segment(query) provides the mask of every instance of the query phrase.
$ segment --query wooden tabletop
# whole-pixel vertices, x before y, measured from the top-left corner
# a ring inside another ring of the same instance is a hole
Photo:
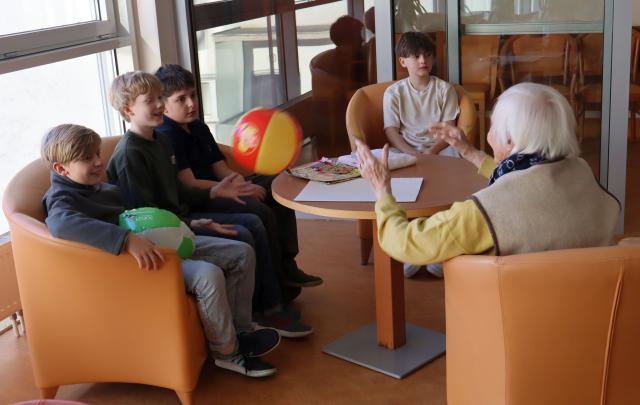
[[[399,203],[409,218],[428,216],[449,208],[452,203],[468,199],[470,195],[486,186],[488,180],[478,174],[475,166],[463,159],[436,155],[424,155],[419,157],[417,164],[412,166],[392,171],[392,177],[423,177],[423,182],[416,201],[411,203]],[[271,185],[274,198],[281,204],[297,211],[334,218],[367,219],[375,219],[374,202],[302,202],[293,200],[307,184],[307,180],[297,178],[285,172],[280,174]]]

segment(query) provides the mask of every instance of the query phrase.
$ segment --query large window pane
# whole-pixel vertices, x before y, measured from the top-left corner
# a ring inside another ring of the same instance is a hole
[[[305,93],[311,90],[312,83],[311,82],[310,63],[313,57],[326,50],[335,48],[335,44],[331,41],[329,33],[331,24],[341,16],[346,15],[348,11],[346,0],[342,0],[337,2],[296,10],[297,39],[298,43],[298,60],[300,76],[301,89],[301,93]]]
[[[0,36],[5,35],[56,27],[86,22],[106,20],[104,0],[58,0],[54,1],[48,0],[0,0]]]
[[[196,32],[200,79],[202,87],[202,100],[205,122],[210,125],[218,143],[230,144],[233,125],[242,114],[256,106],[269,107],[276,106],[284,102],[284,84],[279,65],[279,51],[275,25],[275,16],[269,16]]]
[[[489,109],[500,92],[515,84],[526,81],[545,84],[553,87],[566,97],[574,110],[578,126],[577,135],[581,143],[582,155],[590,164],[597,176],[599,172],[602,85],[603,77],[603,24],[604,0],[587,0],[578,9],[572,0],[541,1],[533,0],[486,1],[482,0],[462,0],[461,5],[461,82],[485,116],[481,118],[488,128]],[[486,137],[486,129],[480,136],[481,142]]]
[[[28,163],[39,157],[40,141],[47,129],[63,123],[76,123],[92,128],[101,135],[109,135],[119,132],[120,120],[105,98],[107,87],[114,76],[111,52],[101,54],[91,55],[56,63],[0,75],[0,123],[0,198],[11,177]],[[0,234],[9,230],[5,216],[0,214]]]

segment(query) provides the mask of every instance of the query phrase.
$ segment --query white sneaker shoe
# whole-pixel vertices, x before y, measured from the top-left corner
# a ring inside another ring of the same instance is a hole
[[[435,277],[442,278],[444,277],[443,271],[443,267],[442,263],[432,263],[426,265],[426,270]]]
[[[422,267],[422,265],[417,265],[408,263],[404,263],[403,266],[404,277],[409,278],[415,275]]]

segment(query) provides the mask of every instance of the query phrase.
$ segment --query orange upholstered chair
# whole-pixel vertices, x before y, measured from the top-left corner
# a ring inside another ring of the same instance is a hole
[[[171,250],[164,251],[166,261],[159,271],[141,271],[132,256],[125,253],[115,256],[86,245],[54,238],[47,232],[41,200],[50,183],[50,173],[42,162],[34,161],[23,169],[11,180],[4,193],[3,210],[9,221],[16,272],[25,321],[35,382],[43,398],[53,398],[60,385],[93,382],[127,382],[154,385],[175,390],[183,404],[193,404],[193,393],[202,365],[206,358],[206,347],[195,302],[185,291],[179,257]],[[119,137],[103,138],[102,158],[107,162]]]
[[[346,117],[346,123],[351,149],[355,150],[355,138],[362,140],[371,148],[381,148],[388,141],[384,132],[383,115],[383,101],[384,91],[394,82],[392,81],[365,86],[357,90],[351,99],[347,108]],[[454,85],[459,101],[460,113],[457,119],[457,126],[462,129],[470,143],[474,143],[477,131],[477,119],[474,105],[462,86]],[[361,264],[368,263],[372,245],[372,220],[358,220],[358,234],[361,240]]]
[[[483,256],[460,256],[444,263],[445,281],[447,400],[448,405],[528,405],[551,404],[576,405],[594,404],[607,405],[640,403],[640,386],[638,382],[640,323],[637,316],[640,305],[640,245],[550,251],[501,257]]]

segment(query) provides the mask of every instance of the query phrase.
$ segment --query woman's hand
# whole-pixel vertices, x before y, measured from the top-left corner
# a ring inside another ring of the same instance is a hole
[[[210,219],[197,219],[195,220],[191,220],[190,224],[189,224],[192,229],[196,229],[199,228],[208,230],[213,231],[221,235],[228,236],[238,236],[238,231],[234,229],[234,225],[230,224],[220,224],[215,222]]]
[[[135,259],[140,269],[147,270],[155,270],[159,268],[164,261],[164,257],[158,248],[152,241],[144,237],[138,235],[130,231],[125,246],[125,251],[132,255]]]
[[[252,196],[255,192],[253,189],[253,184],[242,179],[240,175],[235,173],[224,178],[210,189],[210,198],[222,197],[231,199],[243,205],[247,204],[239,197],[248,196]]]
[[[472,163],[479,168],[486,154],[479,150],[469,143],[463,131],[459,128],[444,122],[434,123],[429,130],[429,134],[440,141],[443,141],[447,143],[454,149],[466,160]]]
[[[355,140],[357,148],[356,151],[360,165],[360,172],[363,178],[369,181],[372,186],[376,199],[380,199],[385,194],[391,194],[390,177],[388,165],[389,146],[386,143],[383,149],[382,158],[380,162],[375,158],[366,144],[356,138]]]

